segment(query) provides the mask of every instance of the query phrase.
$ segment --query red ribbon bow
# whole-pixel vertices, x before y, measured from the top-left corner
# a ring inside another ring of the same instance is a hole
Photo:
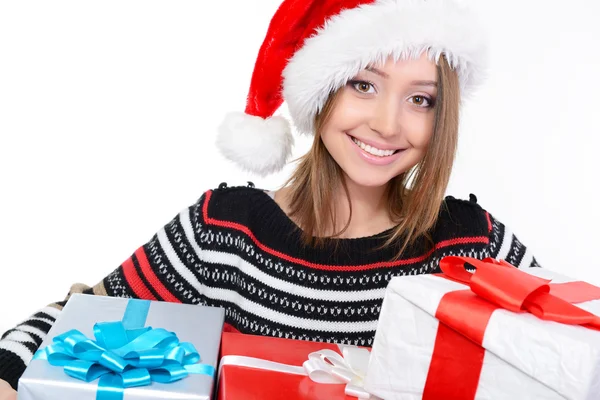
[[[550,280],[543,279],[529,274],[515,267],[504,260],[498,261],[492,258],[482,260],[466,257],[447,256],[440,261],[440,266],[444,276],[451,279],[470,286],[472,292],[484,299],[504,309],[515,312],[528,312],[542,319],[573,325],[581,325],[591,329],[600,330],[600,321],[599,317],[572,304],[600,298],[600,288],[582,281],[559,284],[550,284]],[[474,273],[468,272],[465,267],[465,262],[477,269]]]
[[[469,289],[449,292],[443,296],[437,308],[435,317],[440,321],[424,392],[423,399],[474,399],[476,394],[485,351],[482,345],[485,332],[490,318],[494,311],[501,308],[517,313],[530,313],[542,319],[566,324],[577,325],[600,331],[600,318],[571,304],[600,299],[600,288],[581,281],[557,284],[521,271],[504,260],[500,261],[490,258],[482,260],[467,257],[447,256],[440,261],[441,277],[468,285]],[[472,274],[466,270],[465,263],[477,269]]]

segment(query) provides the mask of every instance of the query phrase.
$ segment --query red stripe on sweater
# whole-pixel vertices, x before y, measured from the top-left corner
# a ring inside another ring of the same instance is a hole
[[[329,265],[313,263],[309,261],[293,257],[273,249],[265,245],[258,240],[248,227],[238,223],[214,219],[208,216],[208,205],[212,195],[212,190],[206,192],[206,195],[203,206],[203,216],[206,223],[214,225],[238,230],[248,235],[251,239],[261,250],[290,262],[314,269],[330,271],[361,271],[379,268],[402,266],[420,262],[426,259],[436,250],[441,248],[458,244],[465,244],[478,243],[489,244],[489,238],[484,236],[474,237],[462,237],[444,241],[437,243],[433,249],[421,256],[408,259],[386,262],[381,262],[359,265]]]
[[[141,299],[148,300],[157,300],[155,297],[145,285],[137,273],[134,266],[132,258],[128,258],[122,265],[123,272],[126,280],[128,284],[132,289],[136,296]]]
[[[490,215],[487,211],[485,212],[488,224],[488,231],[491,232],[492,230],[492,224],[490,216]]]
[[[147,257],[143,248],[144,247],[140,247],[135,253],[136,256],[140,265],[141,270],[144,276],[153,288],[165,301],[177,303],[181,303],[181,301],[172,294],[163,284],[156,275],[152,269],[150,265]]]

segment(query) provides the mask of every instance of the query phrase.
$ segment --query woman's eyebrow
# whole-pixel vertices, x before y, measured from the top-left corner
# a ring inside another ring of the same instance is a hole
[[[429,86],[436,87],[438,86],[436,81],[426,80],[415,80],[410,83],[413,86]],[[376,74],[384,78],[389,78],[389,75],[383,71],[371,66],[367,66],[365,70]]]
[[[424,80],[416,80],[411,82],[411,85],[416,86],[428,86],[437,87],[438,85],[436,81]]]
[[[382,77],[387,79],[389,76],[388,74],[374,67],[370,66],[369,66],[364,69],[370,72],[374,73]]]

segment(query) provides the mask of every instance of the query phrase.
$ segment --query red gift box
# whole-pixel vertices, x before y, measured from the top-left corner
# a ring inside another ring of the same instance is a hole
[[[339,345],[327,343],[285,339],[237,333],[224,332],[222,336],[221,349],[221,364],[219,372],[218,400],[264,400],[275,399],[298,400],[313,400],[332,399],[356,400],[358,398],[344,394],[346,385],[342,383],[334,384],[317,383],[308,376],[299,374],[300,369],[309,358],[309,354],[325,350],[329,350],[341,355],[342,352]],[[268,367],[264,368],[260,366],[261,360],[265,360],[267,364],[280,363],[282,371],[275,371]],[[242,356],[241,362],[236,361],[236,357],[230,356]],[[250,364],[256,364],[250,368],[245,360],[249,360]],[[281,372],[287,368],[292,372]],[[294,369],[299,372],[294,374]]]

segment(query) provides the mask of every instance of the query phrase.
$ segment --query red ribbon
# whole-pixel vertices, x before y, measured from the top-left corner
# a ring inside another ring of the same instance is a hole
[[[584,282],[574,282],[559,284],[551,284],[549,280],[536,277],[516,268],[504,260],[498,261],[489,257],[483,260],[466,257],[447,256],[440,261],[440,267],[443,273],[439,276],[467,285],[471,289],[454,291],[444,295],[439,303],[435,316],[440,322],[434,346],[433,354],[422,399],[474,399],[477,389],[485,352],[482,343],[486,328],[492,313],[500,308],[519,313],[528,312],[542,319],[572,325],[580,325],[590,329],[600,330],[600,317],[571,304],[600,299],[600,288]],[[465,268],[465,263],[477,269],[474,273],[468,272]]]

